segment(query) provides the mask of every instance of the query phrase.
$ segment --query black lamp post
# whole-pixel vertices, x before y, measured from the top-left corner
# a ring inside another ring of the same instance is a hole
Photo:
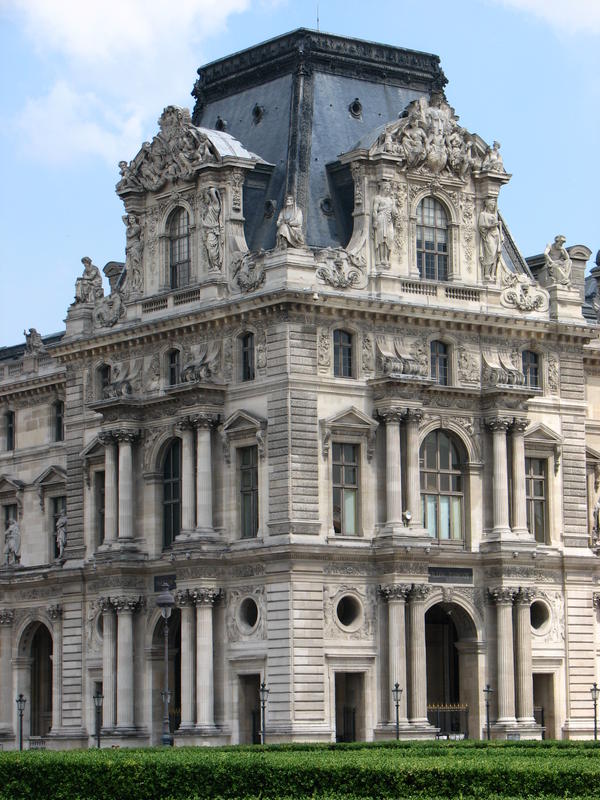
[[[101,714],[103,702],[103,696],[99,690],[93,697],[94,704],[95,708],[95,718],[96,732],[97,746],[100,750],[101,742]]]
[[[173,746],[173,737],[170,732],[169,717],[169,702],[170,698],[168,668],[168,636],[169,634],[168,621],[175,603],[174,597],[170,591],[167,582],[163,583],[163,590],[157,598],[156,603],[160,609],[164,622],[164,687],[161,692],[161,696],[163,701],[163,730],[161,738],[161,744],[168,746]]]
[[[26,701],[26,699],[22,693],[20,693],[17,698],[16,701],[19,717],[19,750],[22,751],[23,749],[23,718]]]
[[[261,744],[265,744],[265,715],[266,703],[268,698],[269,690],[264,681],[260,685],[259,694],[260,692],[261,710]]]
[[[403,689],[399,687],[399,683],[396,682],[392,691],[393,698],[395,705],[395,719],[396,735],[396,739],[399,740],[399,705]]]
[[[594,682],[590,690],[594,706],[594,740],[597,741],[597,706],[598,698],[600,694],[600,688],[598,687],[596,682]]]
[[[486,713],[486,723],[487,739],[489,742],[491,738],[490,715],[490,697],[493,690],[488,683],[483,691],[485,695]]]

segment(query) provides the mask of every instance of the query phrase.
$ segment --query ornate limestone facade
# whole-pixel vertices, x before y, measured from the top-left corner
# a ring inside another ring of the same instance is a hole
[[[501,188],[510,179],[498,149],[463,127],[442,93],[445,81],[437,57],[300,30],[201,70],[194,113],[169,105],[159,118],[157,135],[130,161],[121,161],[117,192],[124,204],[125,258],[105,265],[106,294],[98,268],[85,256],[63,333],[43,338],[32,327],[25,342],[0,352],[0,481],[4,546],[0,581],[0,739],[5,749],[16,746],[15,692],[26,695],[25,738],[31,747],[75,747],[94,743],[94,693],[103,693],[102,740],[107,746],[157,744],[162,730],[163,623],[155,601],[166,580],[177,601],[169,622],[170,721],[176,744],[251,742],[260,734],[259,684],[269,686],[265,728],[268,741],[376,739],[396,733],[392,688],[398,683],[401,737],[484,736],[486,684],[493,688],[491,714],[494,737],[589,737],[593,730],[588,688],[598,674],[600,426],[596,399],[600,361],[595,312],[583,277],[590,250],[557,237],[544,253],[524,261],[501,214]]]

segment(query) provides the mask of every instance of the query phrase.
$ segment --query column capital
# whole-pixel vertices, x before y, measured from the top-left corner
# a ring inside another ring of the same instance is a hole
[[[3,608],[5,609],[0,609],[0,625],[8,626],[12,625],[14,621],[15,615],[14,609]]]
[[[427,584],[412,584],[408,594],[409,601],[414,602],[423,602],[431,591],[431,586]]]
[[[189,589],[185,589],[181,590],[177,590],[174,595],[176,604],[179,607],[193,606],[195,602],[194,598],[192,594]]]
[[[398,407],[382,409],[376,412],[378,417],[385,422],[386,425],[390,423],[400,423],[405,416],[406,410]]]
[[[132,444],[140,438],[140,430],[124,429],[118,429],[112,432],[114,436],[118,442],[126,442]]]
[[[191,417],[187,416],[178,420],[175,425],[175,429],[180,432],[188,431],[192,431],[195,427]]]
[[[593,595],[593,604],[594,608],[599,609],[600,607],[600,592],[594,592]],[[0,613],[0,622],[1,620],[1,611]]]
[[[514,601],[516,605],[530,605],[535,595],[535,590],[531,588],[527,587],[519,587],[514,596]]]
[[[98,440],[103,446],[107,446],[112,444],[116,444],[117,440],[114,431],[101,431],[98,435]]]
[[[413,408],[407,408],[404,416],[407,424],[416,425],[420,424],[423,418],[424,414],[423,409]]]
[[[522,418],[514,418],[511,428],[513,433],[523,434],[529,425],[529,420]]]
[[[517,591],[514,587],[497,587],[489,590],[489,596],[491,601],[497,605],[512,605]]]
[[[145,606],[145,598],[140,596],[136,597],[131,597],[121,596],[113,599],[112,601],[117,614],[132,614],[141,609]]]
[[[405,602],[411,588],[410,584],[390,584],[388,585],[380,585],[378,589],[380,596],[387,602],[400,601]]]
[[[106,595],[106,597],[102,596],[97,599],[96,605],[102,613],[109,613],[115,610],[114,600]]]
[[[223,589],[213,588],[196,588],[191,593],[194,601],[197,607],[206,606],[213,606],[215,602],[222,598],[224,595]]]
[[[48,606],[47,611],[49,617],[54,621],[58,620],[58,619],[62,618],[63,611],[62,607],[58,604],[55,604]]]
[[[512,423],[512,419],[504,417],[496,416],[485,418],[485,423],[488,428],[493,432],[500,431],[507,432]]]
[[[180,418],[176,423],[176,429],[180,431],[200,429],[209,429],[215,426],[219,420],[219,415],[215,413],[200,412]]]

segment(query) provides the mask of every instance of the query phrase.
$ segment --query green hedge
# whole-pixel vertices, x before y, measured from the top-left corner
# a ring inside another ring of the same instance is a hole
[[[453,800],[475,798],[483,800],[582,798],[600,798],[600,747],[593,743],[535,742],[490,743],[480,742],[442,743],[392,743],[364,745],[288,745],[257,747],[201,748],[5,753],[0,754],[0,800],[113,800],[120,797],[135,800],[199,800],[219,798],[253,800],[318,798],[322,800],[352,800],[382,798],[410,800]]]

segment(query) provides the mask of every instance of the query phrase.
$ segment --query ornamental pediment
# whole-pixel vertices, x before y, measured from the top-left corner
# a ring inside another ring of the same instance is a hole
[[[222,425],[222,432],[230,436],[235,434],[240,435],[246,432],[255,432],[265,428],[267,423],[262,417],[256,416],[244,410],[238,410],[231,415]]]
[[[374,419],[357,408],[353,406],[344,411],[329,418],[320,420],[322,453],[324,458],[328,457],[330,443],[332,436],[350,437],[354,439],[365,439],[367,446],[367,457],[369,462],[373,456],[376,432],[379,423]]]
[[[554,446],[558,444],[562,444],[562,436],[551,429],[543,423],[538,423],[530,428],[525,434],[525,439],[529,444],[548,445]]]

